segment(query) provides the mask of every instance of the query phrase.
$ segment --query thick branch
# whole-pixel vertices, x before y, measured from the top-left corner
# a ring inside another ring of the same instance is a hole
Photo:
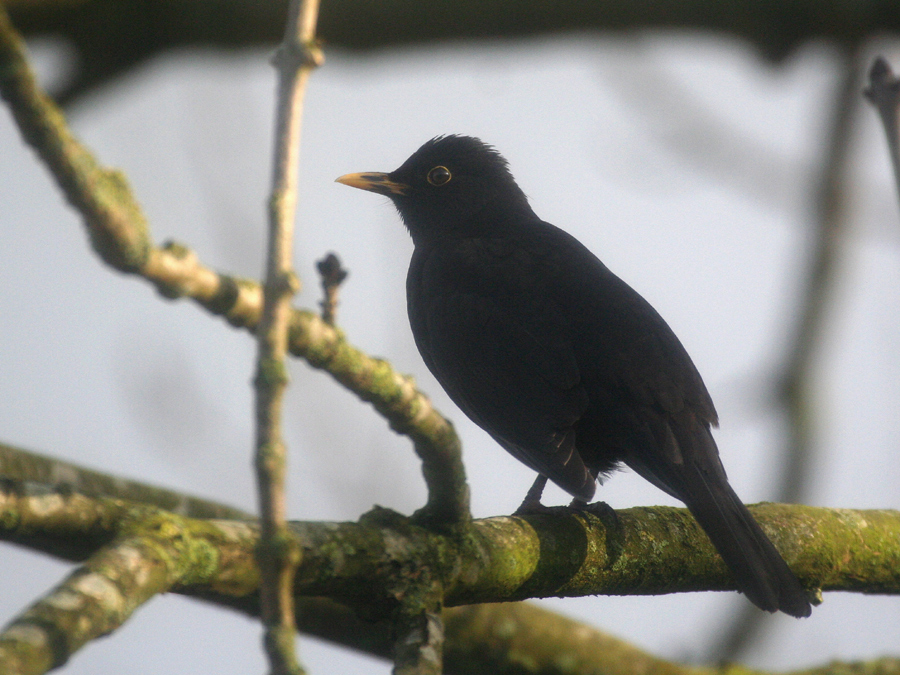
[[[475,521],[468,540],[414,526],[404,516],[377,509],[358,523],[291,523],[291,530],[303,552],[303,562],[297,570],[295,592],[300,596],[329,597],[358,608],[370,619],[390,619],[400,607],[404,593],[421,583],[424,571],[443,585],[445,602],[451,605],[517,600],[529,597],[576,596],[591,594],[650,594],[734,588],[728,571],[686,509],[651,507],[604,513],[577,512]],[[6,486],[0,493],[0,538],[33,548],[67,550],[59,541],[81,541],[83,555],[113,542],[142,537],[163,555],[173,590],[252,613],[258,613],[258,572],[252,555],[258,542],[258,528],[247,522],[190,520],[146,507],[134,507],[120,501],[53,492],[16,490]],[[900,594],[900,513],[893,511],[858,511],[764,504],[751,509],[805,585],[815,589]],[[481,612],[500,620],[490,609],[472,610],[469,619],[447,623],[447,633],[456,641],[448,647],[448,667],[483,651],[500,660],[502,640],[517,641],[541,631],[569,631],[572,640],[588,629],[557,626],[559,621],[532,624],[528,612],[503,614],[510,623],[500,634],[492,634]],[[366,631],[353,638],[373,650],[372,635],[384,630]],[[544,643],[534,643],[533,650],[553,650]]]
[[[556,514],[476,520],[467,540],[417,527],[401,515],[378,508],[356,523],[293,522],[290,529],[302,548],[303,560],[297,571],[295,590],[298,595],[333,597],[372,607],[393,608],[403,579],[419,580],[423,566],[442,584],[447,606],[557,596],[660,594],[706,590],[734,590],[730,573],[687,510],[670,507],[643,507],[602,513],[562,511]],[[889,594],[900,594],[900,512],[885,510],[848,510],[772,504],[752,505],[753,513],[807,588]],[[122,534],[121,514],[86,518],[87,525],[80,525],[87,497],[57,493],[26,495],[8,486],[0,494],[0,539],[43,547],[56,540],[82,537],[86,526],[97,543]],[[255,525],[240,524],[241,546],[256,546]],[[204,528],[209,523],[235,532],[238,522],[177,520]],[[244,585],[231,592],[244,596],[256,588]]]
[[[243,582],[244,588],[255,588],[258,578],[252,556],[253,548],[240,536],[250,528],[238,522],[218,526],[206,521],[185,519],[155,508],[106,499],[93,500],[81,495],[38,491],[26,492],[6,489],[0,492],[3,537],[29,544],[34,536],[48,541],[56,537],[79,540],[82,546],[92,541],[98,548],[83,565],[70,575],[64,582],[16,618],[0,633],[0,672],[9,675],[41,674],[66,662],[81,646],[120,627],[139,606],[158,594],[179,587],[208,586],[218,592],[231,592]]]

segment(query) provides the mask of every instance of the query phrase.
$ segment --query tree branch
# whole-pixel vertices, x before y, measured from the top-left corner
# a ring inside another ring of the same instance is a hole
[[[758,0],[724,3],[713,0],[660,0],[650,3],[518,0],[513,6],[502,0],[461,0],[451,3],[404,0],[328,0],[322,8],[318,32],[331,49],[376,50],[439,42],[505,39],[650,30],[715,31],[750,43],[770,59],[782,59],[806,41],[823,40],[848,46],[860,43],[868,35],[900,30],[900,9],[893,0],[872,0],[860,3],[802,2]],[[231,49],[275,44],[281,37],[279,27],[284,25],[288,4],[287,0],[260,3],[253,0],[186,0],[182,2],[144,2],[140,0],[41,0],[4,0],[15,20],[27,35],[58,35],[75,49],[80,67],[74,80],[57,93],[61,100],[70,100],[166,50],[188,47]]]
[[[584,675],[600,673],[611,675],[761,675],[761,671],[754,671],[735,664],[726,667],[701,667],[663,660],[608,634],[529,603],[493,603],[445,609],[443,615],[446,638],[444,669],[446,675]],[[387,626],[362,621],[350,610],[331,601],[316,598],[300,600],[303,617],[297,621],[305,632],[378,656],[386,656],[389,645]],[[784,675],[895,675],[900,665],[900,659],[885,658],[866,662],[836,662]]]
[[[686,508],[644,507],[608,512],[571,511],[522,517],[497,517],[474,521],[469,538],[442,534],[417,526],[406,517],[384,509],[375,509],[356,523],[291,522],[290,529],[302,548],[303,558],[297,570],[295,593],[306,596],[326,596],[385,612],[397,606],[397,590],[420,578],[423,567],[443,585],[443,600],[448,606],[520,600],[537,597],[579,597],[587,595],[645,595],[708,590],[735,590],[732,576]],[[900,512],[888,510],[854,510],[760,503],[749,508],[807,588],[886,594],[900,594]],[[129,523],[110,517],[93,516],[78,524],[86,504],[112,502],[117,510],[125,508],[120,500],[92,500],[81,495],[23,491],[6,484],[0,491],[0,538],[45,551],[47,543],[91,533],[90,542],[104,542],[128,532]],[[248,547],[241,560],[256,546],[256,526],[249,522],[192,520],[166,514],[201,530],[206,524],[244,533],[239,543],[227,540],[228,546]],[[256,589],[245,584],[232,594],[245,595]]]
[[[231,324],[254,332],[260,322],[264,295],[258,282],[221,274],[203,265],[189,247],[169,241],[160,247],[154,245],[141,210],[121,174],[101,167],[92,154],[71,135],[61,112],[37,85],[25,59],[22,44],[0,5],[0,94],[8,102],[25,140],[38,151],[70,202],[82,213],[94,247],[106,262],[122,272],[136,274],[150,281],[165,298],[189,297],[215,315],[223,316]],[[428,502],[419,515],[421,521],[436,527],[468,522],[469,518],[469,494],[462,462],[460,444],[451,424],[434,409],[428,397],[416,389],[413,378],[396,373],[386,361],[371,358],[349,344],[343,334],[310,311],[292,310],[287,347],[292,354],[306,359],[311,366],[328,371],[337,381],[374,406],[396,432],[409,436],[423,464],[423,472],[429,491]]]
[[[440,600],[436,598],[425,598],[423,603],[404,601],[392,622],[394,636],[392,653],[394,662],[393,675],[443,675],[443,655],[445,639]]]
[[[898,197],[900,197],[900,121],[897,116],[900,112],[900,80],[896,77],[887,61],[884,57],[879,56],[873,63],[869,72],[869,85],[864,93],[867,98],[877,110],[881,119],[892,164]]]
[[[392,620],[408,594],[436,588],[421,581],[427,577],[440,581],[447,606],[505,602],[532,597],[645,594],[734,589],[730,573],[686,509],[649,507],[598,514],[578,511],[536,516],[496,518],[474,521],[469,538],[440,534],[414,525],[406,517],[378,508],[356,523],[292,522],[289,529],[304,553],[296,574],[294,591],[298,596],[327,597],[355,608],[369,620]],[[76,494],[17,488],[0,485],[0,539],[43,550],[54,548],[75,560],[75,551],[59,542],[81,542],[81,554],[102,555],[128,546],[151,549],[135,558],[147,570],[156,570],[165,580],[148,580],[129,601],[131,607],[168,585],[174,591],[252,613],[258,612],[258,574],[252,553],[258,544],[258,527],[247,522],[190,520],[152,508],[109,499],[92,499]],[[870,593],[900,593],[900,511],[848,510],[765,504],[750,509],[807,587]],[[447,635],[462,643],[449,648],[448,659],[497,649],[493,658],[501,658],[497,639],[517,640],[533,631],[560,630],[556,623],[531,625],[528,610],[508,610],[516,629],[489,636],[478,624],[480,610],[471,609],[470,624],[447,622]],[[540,642],[531,649],[553,651],[553,647]],[[574,639],[588,629],[570,630]],[[127,568],[109,574],[133,574]]]
[[[251,539],[239,535],[252,531],[238,521],[223,521],[219,526],[207,521],[181,518],[160,509],[108,499],[93,499],[77,494],[64,494],[39,489],[15,490],[6,485],[0,492],[0,513],[3,521],[2,538],[28,545],[35,537],[45,543],[54,539],[78,540],[82,547],[92,544],[98,547],[83,564],[60,585],[12,621],[0,635],[0,671],[6,675],[40,674],[66,663],[72,654],[89,642],[120,627],[138,607],[156,595],[180,587],[203,587],[226,593],[257,587],[258,576],[248,541],[256,544],[255,530]]]
[[[261,517],[261,533],[258,560],[262,574],[261,605],[266,648],[273,675],[302,675],[303,671],[296,658],[293,596],[292,592],[294,569],[298,562],[299,550],[287,531],[285,481],[287,452],[281,429],[283,401],[288,379],[285,361],[291,312],[291,299],[299,289],[299,281],[292,267],[294,220],[296,216],[297,180],[303,99],[309,75],[322,61],[321,52],[314,43],[319,0],[292,0],[284,39],[273,61],[279,77],[272,192],[269,205],[269,239],[263,307],[257,331],[258,355],[256,378],[256,468]]]
[[[811,186],[810,203],[812,241],[805,266],[805,275],[801,278],[802,292],[796,311],[790,318],[793,323],[786,345],[785,361],[773,394],[786,429],[784,465],[779,473],[779,482],[770,497],[779,502],[802,502],[818,456],[814,431],[817,407],[814,372],[829,313],[832,307],[845,244],[845,231],[847,227],[847,197],[846,174],[855,112],[859,106],[861,61],[858,53],[844,52],[838,66],[837,79],[830,110],[830,122],[821,141],[825,153]],[[744,606],[729,625],[720,630],[718,643],[711,649],[716,661],[729,662],[738,659],[753,642],[766,622],[766,615]]]
[[[256,519],[253,515],[236,508],[160,487],[99,472],[81,466],[0,443],[0,477],[20,482],[29,481],[53,486],[63,491],[76,492],[89,497],[112,497],[159,507],[180,515],[195,518],[213,518],[243,520]]]

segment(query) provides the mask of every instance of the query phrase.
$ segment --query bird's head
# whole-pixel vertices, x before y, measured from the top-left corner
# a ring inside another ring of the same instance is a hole
[[[506,160],[492,147],[473,137],[450,135],[435,138],[424,144],[397,169],[389,173],[360,173],[341,176],[337,182],[385,195],[392,200],[416,242],[432,240],[436,238],[485,234],[515,222],[526,214],[533,216],[526,198],[509,171]]]

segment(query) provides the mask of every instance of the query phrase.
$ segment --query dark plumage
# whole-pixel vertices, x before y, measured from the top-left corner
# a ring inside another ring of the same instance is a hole
[[[717,425],[717,414],[704,383],[683,346],[659,314],[576,239],[535,215],[499,153],[474,137],[448,136],[430,140],[394,172],[354,174],[340,177],[338,182],[386,195],[394,202],[416,245],[407,278],[408,313],[415,340],[426,364],[459,407],[512,455],[540,474],[523,507],[538,503],[545,479],[551,480],[582,502],[591,501],[597,479],[623,463],[686,504],[733,572],[739,589],[758,607],[799,617],[811,614],[804,589],[728,483],[710,428]]]

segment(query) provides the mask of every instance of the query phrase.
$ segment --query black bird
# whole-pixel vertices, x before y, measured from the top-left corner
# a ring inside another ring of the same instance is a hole
[[[718,424],[716,409],[698,372],[678,338],[653,307],[572,236],[536,216],[498,151],[476,138],[452,135],[431,139],[392,173],[361,173],[342,176],[336,181],[390,197],[412,237],[415,247],[407,277],[408,314],[415,341],[426,364],[456,404],[505,449],[539,474],[522,508],[537,507],[547,478],[586,504],[594,495],[596,481],[623,463],[666,492],[685,503],[733,573],[739,589],[759,608],[805,618],[812,611],[804,589],[727,481],[710,428]]]

